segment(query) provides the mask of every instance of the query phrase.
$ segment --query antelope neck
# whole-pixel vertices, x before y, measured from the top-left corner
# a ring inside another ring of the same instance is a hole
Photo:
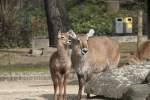
[[[61,44],[59,43],[57,46],[57,51],[60,56],[60,57],[64,57],[68,56],[69,52],[69,49],[67,45]]]

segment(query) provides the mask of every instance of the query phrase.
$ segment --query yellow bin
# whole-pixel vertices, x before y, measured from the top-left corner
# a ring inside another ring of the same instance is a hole
[[[124,30],[125,28],[124,32],[125,30],[125,33],[132,33],[133,27],[133,21],[132,17],[125,17],[124,20],[124,25],[125,23],[124,27],[125,26]]]

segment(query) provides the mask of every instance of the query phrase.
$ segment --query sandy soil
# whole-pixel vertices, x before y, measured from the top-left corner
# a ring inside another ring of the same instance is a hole
[[[0,100],[52,100],[53,94],[53,86],[51,82],[49,81],[2,81],[4,82],[0,82]],[[68,99],[69,100],[77,100],[77,94],[78,88],[77,81],[73,81],[69,82],[69,85],[67,89]],[[88,100],[85,97],[85,93],[82,100]],[[89,99],[92,100],[103,100],[101,99]]]
[[[4,82],[0,82],[0,100],[52,100],[53,92],[53,86],[50,81],[6,81]],[[76,97],[77,87],[78,89],[77,85],[70,84],[68,87],[67,91],[69,96],[70,97],[74,98]],[[72,100],[77,100],[75,99],[69,99]]]

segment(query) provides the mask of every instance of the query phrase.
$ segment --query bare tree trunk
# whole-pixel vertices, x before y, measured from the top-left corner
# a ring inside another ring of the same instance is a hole
[[[49,1],[48,0],[44,0],[44,4],[46,13],[47,21],[48,28],[49,38],[49,45],[53,47],[54,46],[56,45],[56,37],[54,33],[53,26],[51,19],[51,14],[50,16],[51,10],[50,12],[49,3],[48,5]]]
[[[64,4],[65,0],[44,0],[45,9],[47,18],[47,22],[49,35],[50,42],[50,46],[55,47],[57,42],[57,33],[59,30],[62,31],[67,31],[70,25],[69,26],[68,16],[66,12],[65,3]]]
[[[66,2],[63,2],[67,0],[65,0],[57,0],[58,4],[58,9],[59,9],[62,22],[63,27],[62,25],[62,31],[68,31],[70,28],[70,24],[67,11],[66,8]]]
[[[2,17],[2,1],[0,0],[0,32],[2,32],[3,29],[2,20],[3,22]],[[1,37],[1,34],[0,35]]]
[[[6,5],[6,1],[2,0],[0,0],[0,15],[1,27],[2,28],[1,31],[5,30],[4,29],[5,24],[4,17],[5,19],[5,15],[4,12],[5,14]]]
[[[140,46],[142,43],[143,29],[143,12],[144,11],[140,10],[138,12],[138,30],[137,43],[137,52],[139,52]],[[137,55],[139,58],[139,53]]]
[[[118,0],[108,0],[107,3],[107,12],[110,14],[117,13],[119,11],[120,7],[120,1]]]
[[[146,11],[147,9],[147,25],[148,31],[147,29],[148,33],[147,31],[148,37],[150,40],[150,0],[146,0],[145,2],[147,5],[146,4],[147,8]]]
[[[22,8],[22,4],[23,0],[17,0],[17,5],[18,9]]]
[[[145,0],[144,9],[144,17],[143,15],[144,23],[144,33],[146,33],[147,35],[148,31],[148,24],[147,11],[147,2],[146,4],[147,0]]]

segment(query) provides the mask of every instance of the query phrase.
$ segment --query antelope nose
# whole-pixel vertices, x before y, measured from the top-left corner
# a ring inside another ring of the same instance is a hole
[[[67,43],[70,44],[71,44],[71,40],[68,40]]]
[[[68,40],[69,43],[71,43],[71,40]]]
[[[88,51],[87,47],[86,49],[85,47],[83,50],[84,53],[87,53]]]

